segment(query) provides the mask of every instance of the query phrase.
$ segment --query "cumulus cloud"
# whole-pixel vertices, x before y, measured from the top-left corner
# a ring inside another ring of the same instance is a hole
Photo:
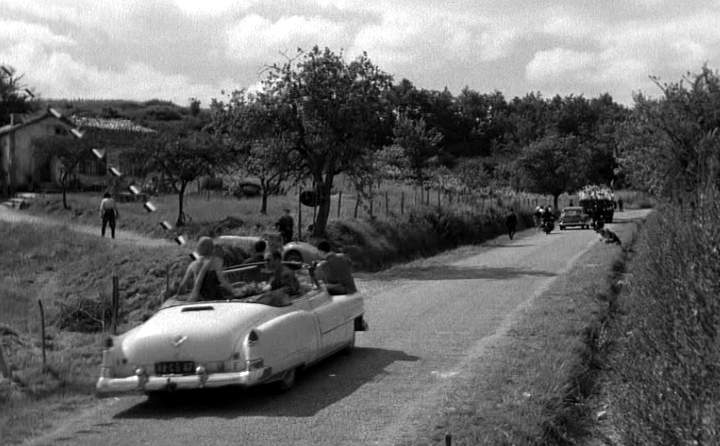
[[[285,16],[273,21],[256,14],[250,14],[230,27],[226,32],[228,56],[240,60],[264,63],[271,63],[276,61],[281,52],[287,52],[292,55],[297,47],[307,49],[315,45],[326,46],[336,49],[348,45],[348,36],[344,25],[321,17]]]

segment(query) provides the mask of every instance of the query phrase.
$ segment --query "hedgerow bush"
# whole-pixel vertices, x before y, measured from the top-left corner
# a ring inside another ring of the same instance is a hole
[[[620,328],[621,345],[611,363],[615,374],[611,398],[617,412],[616,423],[627,444],[682,445],[720,444],[720,206],[714,198],[697,207],[689,207],[683,210],[668,206],[662,207],[648,220],[645,233],[639,241],[637,257],[630,271],[629,292],[623,300],[623,308],[627,313]]]
[[[333,220],[328,227],[328,237],[333,244],[341,247],[351,257],[356,268],[372,271],[380,269],[388,264],[434,254],[444,249],[449,249],[465,244],[478,243],[506,232],[504,222],[506,215],[493,207],[482,214],[476,214],[438,207],[412,212],[405,217],[398,217],[386,220]],[[532,226],[532,215],[518,212],[519,228]]]

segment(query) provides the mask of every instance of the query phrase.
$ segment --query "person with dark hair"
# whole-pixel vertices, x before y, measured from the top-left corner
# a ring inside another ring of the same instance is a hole
[[[267,248],[267,242],[261,239],[257,241],[254,245],[254,250],[253,254],[246,259],[243,263],[246,264],[263,262],[265,259],[265,252]]]
[[[351,262],[344,254],[332,252],[329,242],[325,241],[321,241],[317,246],[322,259],[312,271],[316,278],[325,282],[328,293],[332,295],[336,295],[351,294],[357,292],[357,290],[352,273]]]
[[[512,240],[516,231],[517,225],[517,216],[511,207],[510,211],[505,220],[505,224],[507,229],[510,240]]]
[[[286,244],[292,241],[294,225],[294,221],[290,213],[290,209],[284,209],[284,215],[279,218],[275,225],[275,226],[280,233],[283,240],[283,244]]]
[[[273,273],[269,283],[271,290],[280,290],[284,291],[289,295],[294,295],[299,293],[300,285],[293,271],[287,267],[282,262],[282,254],[278,251],[274,251],[266,256],[265,259],[269,268],[268,269]]]
[[[106,192],[103,196],[100,205],[101,229],[101,236],[105,237],[106,227],[109,224],[111,232],[111,236],[114,240],[115,236],[116,219],[117,219],[119,215],[116,204],[110,193]]]

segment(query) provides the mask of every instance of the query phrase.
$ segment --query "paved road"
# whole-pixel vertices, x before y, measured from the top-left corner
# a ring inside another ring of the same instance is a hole
[[[360,284],[367,292],[366,315],[371,330],[358,336],[358,348],[349,356],[335,357],[306,371],[288,394],[275,394],[266,389],[213,391],[193,394],[171,403],[151,404],[143,397],[127,397],[109,400],[34,444],[113,445],[145,444],[162,445],[200,444],[205,445],[342,445],[393,444],[413,431],[413,420],[437,407],[444,387],[470,360],[481,356],[484,340],[507,329],[515,311],[544,290],[599,239],[594,232],[585,230],[557,231],[548,236],[528,229],[511,242],[504,236],[481,246],[463,249],[456,257],[445,255],[363,277]]]

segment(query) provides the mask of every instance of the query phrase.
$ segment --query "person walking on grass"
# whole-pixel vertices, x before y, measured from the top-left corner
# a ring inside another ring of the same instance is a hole
[[[109,224],[111,232],[111,236],[114,240],[115,236],[116,221],[119,215],[116,204],[110,193],[105,192],[100,204],[101,230],[101,236],[105,237],[106,227]]]
[[[508,233],[510,240],[512,240],[515,234],[517,226],[517,216],[514,212],[514,209],[511,208],[506,218],[505,223]]]
[[[275,226],[280,233],[283,240],[283,244],[286,244],[293,240],[292,239],[294,226],[294,221],[291,215],[289,209],[284,209],[284,215],[279,218],[275,225]]]

